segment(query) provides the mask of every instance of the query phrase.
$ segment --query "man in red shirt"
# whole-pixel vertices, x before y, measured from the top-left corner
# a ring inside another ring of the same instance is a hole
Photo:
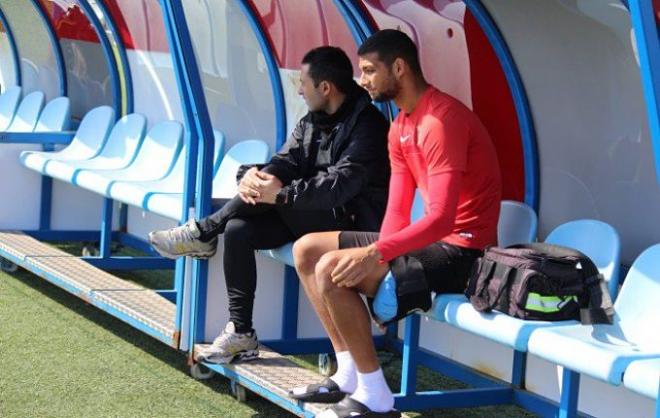
[[[393,100],[400,110],[389,131],[388,143],[392,172],[386,213],[380,233],[346,231],[309,234],[297,241],[294,247],[296,267],[304,287],[330,338],[337,354],[338,370],[336,374],[318,384],[292,390],[291,396],[306,401],[339,402],[316,417],[399,417],[393,409],[394,399],[379,366],[372,338],[368,311],[358,293],[373,297],[394,261],[403,261],[404,266],[420,265],[429,292],[454,293],[464,291],[472,264],[486,246],[495,244],[501,194],[501,180],[495,148],[485,128],[474,113],[459,101],[429,85],[422,73],[415,44],[408,36],[398,30],[382,30],[366,40],[358,51],[362,85],[376,101]],[[412,224],[409,218],[416,188],[424,200],[425,217]],[[395,271],[397,286],[407,279],[405,268],[403,273]]]

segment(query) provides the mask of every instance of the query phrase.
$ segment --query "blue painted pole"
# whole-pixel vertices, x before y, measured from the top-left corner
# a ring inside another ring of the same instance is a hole
[[[128,230],[127,226],[128,220],[128,205],[123,203],[122,203],[120,207],[119,224],[119,230],[124,233]]]
[[[111,14],[103,1],[97,1],[96,4],[102,13],[109,28],[114,41],[117,47],[117,51],[121,64],[123,75],[123,83],[125,95],[124,108],[124,114],[128,114],[133,113],[134,109],[133,99],[133,84],[131,72],[126,50],[117,27]]]
[[[403,346],[402,371],[401,376],[401,385],[400,394],[406,396],[414,395],[416,391],[416,381],[418,358],[420,323],[421,319],[419,315],[413,314],[405,318],[405,326]]]
[[[194,114],[189,104],[188,93],[184,72],[185,72],[180,53],[181,48],[177,32],[174,26],[169,8],[164,0],[160,0],[161,7],[176,79],[177,87],[182,104],[182,110],[184,114],[184,121],[186,126],[185,137],[187,148],[186,162],[184,173],[184,188],[181,224],[186,221],[194,198],[195,178],[194,174],[196,170],[198,145],[196,132],[194,128]],[[182,329],[184,296],[185,266],[189,259],[180,259],[176,262],[174,287],[177,292],[175,322],[175,328],[178,332]],[[195,313],[197,309],[197,296],[195,292],[197,286],[193,275],[193,282],[191,286],[190,313],[190,327],[193,331],[198,317]],[[195,338],[192,331],[190,336],[191,348]]]
[[[297,338],[298,315],[299,293],[299,279],[295,270],[293,267],[286,265],[285,267],[284,290],[282,320],[282,339],[287,340],[292,340]]]
[[[108,68],[112,84],[113,106],[115,113],[118,117],[122,114],[121,95],[121,87],[119,74],[112,46],[108,39],[102,24],[87,0],[78,0],[78,3],[91,23],[102,47],[104,55]]]
[[[42,230],[51,230],[52,197],[53,178],[49,176],[43,175],[41,177],[41,189],[40,212],[39,228]],[[52,145],[44,145],[44,151],[52,151],[53,149]]]
[[[113,200],[109,198],[104,198],[103,205],[102,219],[100,235],[100,257],[105,260],[111,256],[112,229],[113,207]]]
[[[181,64],[178,68],[180,79],[184,83],[181,87],[185,92],[184,107],[189,107],[186,120],[191,132],[195,132],[195,139],[199,139],[201,149],[198,156],[189,146],[190,156],[198,158],[196,188],[187,191],[196,190],[196,214],[198,218],[207,216],[211,210],[211,194],[214,136],[200,75],[182,4],[176,1],[164,0],[164,4],[175,51]],[[203,260],[194,260],[192,265],[193,285],[190,343],[191,348],[204,337],[207,286],[208,274],[208,262]],[[187,174],[189,181],[187,188],[194,184],[193,170],[189,170]],[[177,322],[180,314],[178,313]]]
[[[521,389],[525,389],[526,369],[527,353],[515,350],[514,349],[513,357],[512,380],[512,385],[517,388]]]
[[[580,375],[577,373],[564,367],[562,381],[561,396],[558,414],[558,418],[577,418],[577,409],[579,393],[579,387]]]
[[[5,30],[10,46],[14,66],[16,86],[21,86],[22,82],[22,77],[20,61],[18,48],[15,39],[12,29],[7,20],[6,16],[0,7],[0,20]]]
[[[641,77],[647,109],[650,133],[656,165],[656,174],[658,182],[660,182],[660,40],[660,36],[654,13],[653,2],[649,0],[629,0],[628,3],[639,57]]]
[[[513,98],[520,128],[523,145],[525,184],[525,202],[539,213],[539,166],[536,133],[528,100],[522,79],[519,73],[512,55],[503,37],[496,24],[480,0],[464,0],[467,7],[474,16],[490,43],[502,67]]]

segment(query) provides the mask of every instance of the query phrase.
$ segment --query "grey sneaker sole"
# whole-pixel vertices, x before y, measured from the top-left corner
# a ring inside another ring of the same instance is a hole
[[[215,255],[216,251],[208,252],[194,252],[175,254],[170,253],[162,250],[152,244],[152,247],[163,257],[170,259],[177,259],[181,257],[191,257],[199,259],[209,259]]]
[[[234,361],[249,361],[258,358],[259,354],[259,350],[258,349],[254,350],[250,350],[242,351],[231,356],[226,356],[224,357],[212,354],[206,355],[205,353],[201,353],[196,357],[196,361],[202,361],[210,363],[219,364],[226,364],[230,363]]]

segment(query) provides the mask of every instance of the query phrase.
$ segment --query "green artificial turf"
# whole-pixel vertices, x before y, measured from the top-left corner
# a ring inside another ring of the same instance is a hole
[[[239,403],[232,398],[227,380],[218,376],[205,382],[196,381],[189,376],[184,354],[170,348],[24,270],[9,274],[0,272],[0,417],[291,417],[289,413],[253,394],[249,394],[248,403]],[[514,407],[486,407],[484,408],[444,410],[407,414],[412,417],[528,417],[532,415]],[[435,373],[420,369],[420,389],[456,388],[461,386]],[[397,387],[401,360],[388,353],[380,353],[391,387]],[[153,273],[135,274],[135,281],[151,280],[153,284],[171,283],[171,273],[161,274]],[[303,356],[295,360],[309,368],[315,368],[316,356]]]

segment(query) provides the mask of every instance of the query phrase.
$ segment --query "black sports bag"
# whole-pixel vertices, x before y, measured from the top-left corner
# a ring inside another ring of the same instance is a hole
[[[604,323],[612,323],[614,311],[604,280],[591,260],[579,251],[561,246],[543,243],[516,244],[505,248],[491,247],[486,250],[483,256],[476,261],[465,294],[477,311],[487,312],[493,309],[520,319],[554,321],[571,319],[580,320],[583,324]]]

